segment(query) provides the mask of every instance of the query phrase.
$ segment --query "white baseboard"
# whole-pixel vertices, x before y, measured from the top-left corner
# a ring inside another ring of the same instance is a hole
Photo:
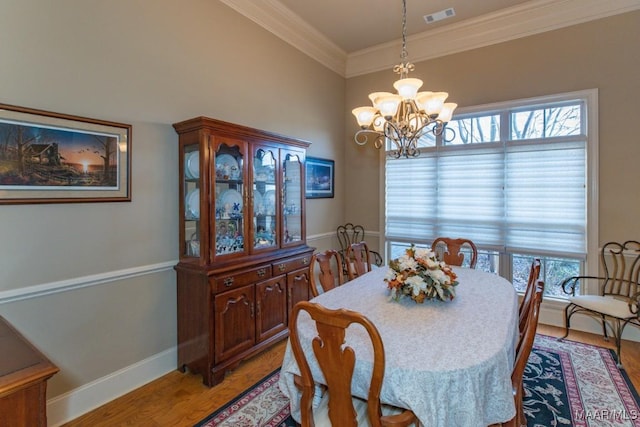
[[[47,401],[47,410],[48,426],[54,427],[59,426],[115,399],[176,369],[177,365],[177,346],[150,357],[71,391],[55,397]]]

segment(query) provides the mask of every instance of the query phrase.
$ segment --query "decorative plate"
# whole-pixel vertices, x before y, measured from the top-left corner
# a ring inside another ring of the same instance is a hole
[[[238,163],[236,159],[232,156],[228,154],[222,154],[217,156],[216,157],[216,178],[221,179],[227,180],[232,179],[238,179],[240,175],[240,171]]]
[[[243,201],[241,193],[233,189],[229,189],[222,192],[219,197],[218,202],[218,207],[222,208],[224,212],[228,215],[235,214],[242,214]]]
[[[199,178],[199,151],[189,152],[185,157],[185,176],[189,179],[195,179]]]
[[[266,214],[269,215],[275,215],[276,211],[276,203],[275,205],[276,196],[275,191],[271,190],[270,190],[266,192],[265,193],[263,199],[264,209]]]
[[[187,196],[185,198],[185,207],[186,215],[187,219],[199,219],[199,212],[200,208],[199,197],[199,189],[196,188],[188,192]]]

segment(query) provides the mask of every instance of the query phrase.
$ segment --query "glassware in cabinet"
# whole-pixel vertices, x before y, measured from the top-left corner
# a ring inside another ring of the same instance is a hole
[[[300,153],[285,152],[283,154],[283,179],[282,204],[284,235],[283,245],[297,244],[304,239],[303,204],[303,192],[302,179],[303,163],[304,159]]]
[[[253,181],[252,193],[253,195],[253,221],[252,225],[253,237],[253,249],[259,250],[261,249],[277,247],[278,243],[278,212],[277,195],[278,191],[277,180],[277,167],[278,149],[259,148],[254,152],[252,173]]]
[[[214,189],[215,199],[215,222],[214,226],[215,256],[245,252],[244,242],[245,238],[245,209],[244,160],[242,145],[221,143],[216,146],[215,157],[215,185]]]

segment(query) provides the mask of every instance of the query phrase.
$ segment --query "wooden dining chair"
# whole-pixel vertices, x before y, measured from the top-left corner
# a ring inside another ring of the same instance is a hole
[[[363,226],[350,223],[346,223],[346,224],[338,226],[336,231],[338,242],[341,248],[340,251],[343,256],[345,256],[349,246],[354,243],[365,241],[365,231]],[[381,256],[377,251],[370,250],[370,255],[371,253],[373,263],[378,266],[383,266],[383,261]]]
[[[343,284],[344,280],[342,258],[338,251],[330,249],[323,252],[313,254],[311,258],[310,265],[311,276],[310,277],[310,288],[312,296],[315,297],[320,294],[320,289],[325,292]]]
[[[571,317],[575,314],[586,314],[601,322],[605,339],[608,340],[610,331],[613,336],[616,346],[616,354],[618,366],[622,368],[621,353],[621,337],[626,326],[630,324],[640,327],[640,242],[631,240],[622,243],[609,242],[602,246],[600,256],[603,274],[599,276],[575,276],[564,280],[561,284],[563,291],[570,295],[568,299],[569,303],[565,309],[565,334],[561,339],[566,338],[569,333]],[[597,294],[589,295],[585,288],[592,281],[598,290]]]
[[[532,262],[525,292],[519,308],[519,331],[520,337],[523,333],[526,325],[526,321],[529,309],[532,302],[540,272],[541,266],[541,260],[535,257]]]
[[[478,253],[477,248],[473,241],[463,238],[438,237],[433,242],[431,247],[432,251],[436,253],[438,259],[445,262],[447,264],[457,266],[462,266],[465,259],[465,251],[470,253],[469,268],[475,268],[477,263]]]
[[[301,301],[294,306],[290,322],[290,342],[292,351],[301,373],[293,380],[302,393],[300,404],[302,426],[358,426],[359,422],[368,421],[372,427],[393,426],[400,427],[418,423],[416,416],[412,411],[380,404],[380,396],[385,368],[385,356],[383,342],[375,325],[366,317],[360,313],[345,309],[329,309],[313,302]],[[351,395],[351,384],[357,356],[355,350],[348,345],[346,332],[353,323],[362,326],[370,339],[373,351],[373,365],[367,400],[355,398]],[[298,329],[298,316],[303,311],[307,313],[315,323],[317,334],[311,342],[313,353],[326,382],[326,390],[318,406],[314,409],[313,405],[316,383],[301,344]]]
[[[357,243],[352,243],[347,249],[345,260],[344,259],[347,269],[348,279],[351,280],[364,274],[372,270],[371,254],[365,241],[362,241]]]
[[[531,304],[529,306],[526,317],[524,334],[521,335],[517,345],[516,356],[511,378],[514,397],[514,401],[516,408],[516,414],[514,418],[507,422],[502,424],[503,427],[526,427],[527,423],[523,408],[524,386],[524,372],[527,362],[532,350],[537,329],[540,309],[540,305],[542,301],[544,292],[544,281],[537,281],[535,287]]]

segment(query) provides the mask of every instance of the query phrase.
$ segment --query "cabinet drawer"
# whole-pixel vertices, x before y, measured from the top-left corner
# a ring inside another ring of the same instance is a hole
[[[273,271],[275,275],[277,275],[291,272],[292,271],[303,268],[308,267],[310,262],[311,254],[303,256],[294,258],[285,259],[280,261],[273,264]]]
[[[231,289],[264,280],[272,277],[271,265],[267,264],[249,269],[232,272],[227,275],[223,275],[209,279],[214,292],[219,292]]]

